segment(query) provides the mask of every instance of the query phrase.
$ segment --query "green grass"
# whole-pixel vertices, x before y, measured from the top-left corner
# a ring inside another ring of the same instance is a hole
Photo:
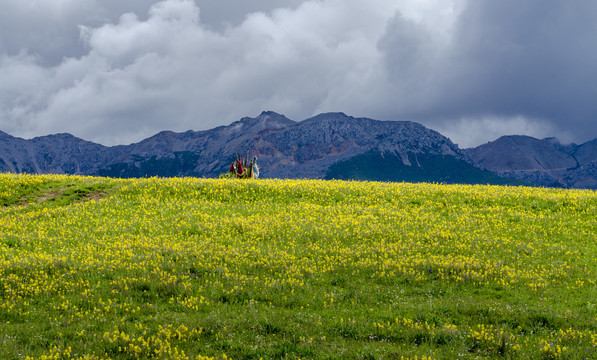
[[[0,359],[109,359],[192,359],[204,357],[242,359],[399,359],[403,358],[594,359],[597,353],[597,192],[541,188],[295,180],[124,179],[54,176],[0,175]]]

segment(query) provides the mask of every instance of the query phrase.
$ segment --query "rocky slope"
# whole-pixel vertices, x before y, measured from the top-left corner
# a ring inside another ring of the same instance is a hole
[[[108,160],[106,157],[108,148],[101,145],[82,140],[69,134],[59,134],[39,137],[29,140],[13,137],[0,131],[0,172],[26,173],[87,174],[93,174],[97,169],[98,164],[103,164]]]
[[[536,185],[543,186],[571,188],[597,188],[597,140],[590,141],[581,145],[562,145],[556,138],[538,139],[526,136],[504,136],[492,142],[464,151],[478,165],[501,176],[519,179]]]
[[[165,132],[136,144],[109,150],[118,153],[108,165],[98,170],[96,174],[114,176],[189,175],[214,177],[225,171],[237,153],[244,156],[247,152],[258,157],[263,177],[299,178],[323,178],[331,164],[370,151],[397,153],[407,166],[411,166],[408,154],[421,153],[450,155],[463,161],[467,159],[451,141],[440,134],[415,123],[380,121],[364,118],[353,118],[341,113],[322,114],[300,122],[295,122],[273,112],[265,112],[255,118],[244,118],[230,125],[202,132],[188,132],[181,134]]]
[[[325,113],[297,123],[275,112],[264,112],[255,118],[246,117],[227,126],[221,126],[210,130],[179,133],[164,131],[136,144],[108,147],[82,140],[68,134],[52,135],[25,140],[0,132],[0,172],[27,173],[58,173],[126,177],[163,176],[185,176],[216,177],[227,170],[236,154],[258,156],[262,177],[295,178],[331,178],[394,181],[429,181],[433,182],[533,184],[543,186],[597,188],[597,140],[580,145],[562,145],[555,139],[540,140],[524,136],[507,136],[473,149],[462,150],[441,134],[414,122],[380,121],[364,118],[354,118],[341,113]],[[503,177],[520,180],[516,181],[504,181]]]
[[[412,166],[408,155],[417,153],[450,155],[462,160],[467,159],[449,139],[434,131],[412,122],[402,122],[380,121],[364,118],[354,118],[341,113],[330,113],[319,115],[288,127],[261,132],[249,146],[258,155],[267,176],[289,178],[322,178],[331,164],[371,151],[397,154],[406,166]]]
[[[235,155],[248,153],[258,156],[263,177],[304,178],[323,178],[332,164],[366,153],[392,154],[400,159],[403,166],[417,168],[416,154],[449,156],[473,167],[469,159],[446,137],[419,124],[411,122],[379,121],[366,118],[354,118],[341,113],[322,114],[297,123],[275,112],[264,112],[256,118],[246,117],[230,125],[199,132],[191,131],[182,133],[162,132],[140,142],[125,146],[106,147],[79,139],[67,134],[53,135],[27,140],[16,138],[4,133],[0,133],[0,171],[9,172],[44,173],[60,173],[127,177],[154,176],[197,176],[214,177],[225,172]]]

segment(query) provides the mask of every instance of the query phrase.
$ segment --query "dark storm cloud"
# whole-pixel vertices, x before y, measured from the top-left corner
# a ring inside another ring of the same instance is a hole
[[[65,58],[83,56],[87,50],[79,37],[78,25],[100,26],[106,22],[115,21],[125,12],[132,12],[147,13],[148,1],[144,0],[46,0],[0,0],[0,54],[14,56],[20,53],[27,53],[35,56],[38,63],[47,66],[56,66]]]
[[[397,96],[395,117],[417,119],[450,135],[464,145],[471,145],[490,140],[502,134],[526,133],[536,136],[559,136],[564,140],[584,141],[597,136],[597,69],[594,65],[597,61],[597,24],[594,20],[597,15],[597,3],[592,1],[557,2],[509,1],[469,1],[458,17],[448,42],[442,42],[439,36],[429,36],[428,28],[399,17],[393,20],[381,45]],[[405,108],[400,104],[406,101]]]
[[[0,0],[4,10],[0,15],[0,129],[21,137],[67,131],[83,138],[109,144],[133,142],[161,130],[205,129],[270,109],[299,120],[323,111],[343,111],[356,116],[419,121],[448,135],[462,146],[474,145],[507,133],[522,133],[540,137],[557,135],[566,140],[582,141],[596,136],[597,56],[595,14],[597,6],[591,1],[559,2],[524,1],[402,0],[291,0],[287,1],[181,0],[48,0],[44,1]]]
[[[509,1],[472,1],[461,16],[454,34],[455,45],[448,53],[447,68],[442,69],[443,77],[442,88],[451,90],[437,103],[433,110],[444,116],[463,114],[494,114],[541,119],[561,130],[569,130],[574,138],[584,140],[597,136],[597,66],[597,21],[597,2],[591,1],[557,2],[507,0]]]
[[[294,8],[304,1],[302,0],[256,0],[249,1],[227,0],[198,0],[197,3],[201,10],[201,18],[202,22],[215,29],[222,30],[227,27],[236,26],[243,21],[247,14],[257,12],[267,12],[277,8]]]

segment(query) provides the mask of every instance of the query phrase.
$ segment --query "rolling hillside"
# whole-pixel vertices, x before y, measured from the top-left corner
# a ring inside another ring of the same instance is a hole
[[[5,359],[331,359],[449,359],[453,358],[578,359],[593,358],[597,347],[596,264],[597,194],[593,191],[516,187],[306,180],[223,180],[184,178],[121,179],[65,176],[39,176],[0,174],[0,358]]]

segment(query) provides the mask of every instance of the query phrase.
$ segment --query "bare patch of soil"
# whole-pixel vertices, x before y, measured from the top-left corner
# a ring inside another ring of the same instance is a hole
[[[83,201],[88,201],[92,200],[97,201],[107,197],[107,194],[104,192],[99,190],[97,191],[91,192],[81,199]]]
[[[62,192],[52,191],[38,197],[37,202],[39,203],[59,197],[62,195]]]

